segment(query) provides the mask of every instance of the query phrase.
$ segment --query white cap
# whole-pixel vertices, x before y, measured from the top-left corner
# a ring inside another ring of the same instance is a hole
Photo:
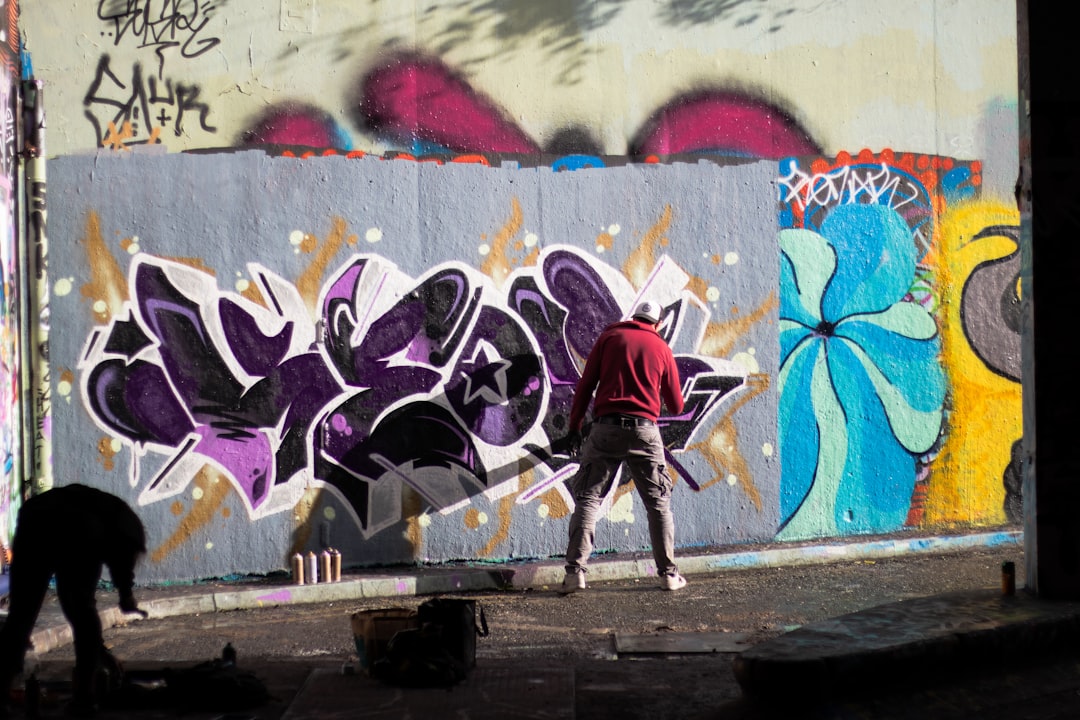
[[[661,311],[659,304],[651,301],[644,301],[637,305],[632,316],[634,319],[638,319],[646,321],[654,325],[659,322]]]

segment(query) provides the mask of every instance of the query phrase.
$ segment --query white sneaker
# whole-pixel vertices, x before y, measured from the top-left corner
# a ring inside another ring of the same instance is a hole
[[[586,589],[586,582],[584,573],[567,572],[565,576],[562,584],[558,590],[559,594],[564,595],[571,594]]]
[[[668,591],[672,591],[680,589],[686,586],[687,582],[683,576],[676,571],[674,574],[661,576],[661,589]]]

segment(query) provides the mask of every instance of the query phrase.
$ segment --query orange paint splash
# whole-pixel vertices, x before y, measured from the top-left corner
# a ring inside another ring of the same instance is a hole
[[[108,250],[101,231],[100,218],[96,212],[91,211],[87,215],[84,234],[80,241],[84,248],[91,276],[91,280],[80,288],[81,295],[89,301],[95,321],[101,324],[107,323],[112,317],[120,312],[128,298],[126,278],[112,254]],[[103,309],[93,310],[98,303],[103,303]]]
[[[767,317],[779,307],[778,299],[775,293],[771,293],[762,304],[747,316],[726,322],[709,322],[704,337],[698,348],[699,353],[716,357],[727,357],[732,351],[740,337],[744,336],[753,325]]]
[[[748,465],[739,448],[739,439],[737,427],[734,421],[734,414],[749,401],[765,392],[770,384],[768,376],[763,374],[754,374],[747,377],[747,388],[739,394],[734,402],[715,426],[707,439],[689,448],[700,452],[717,474],[711,479],[700,486],[703,490],[723,480],[728,473],[735,476],[741,488],[746,494],[759,512],[763,509],[760,491],[756,487],[751,476]],[[725,466],[729,472],[725,473]]]
[[[296,287],[305,304],[314,317],[316,311],[319,291],[323,277],[330,262],[346,240],[347,223],[342,217],[334,216],[331,221],[331,229],[326,242],[322,244],[309,266],[301,275],[296,283]],[[316,249],[317,241],[311,246],[311,250],[305,250],[307,239],[312,236],[306,235],[300,248],[305,252],[311,252]],[[355,236],[351,236],[350,244],[356,244]]]
[[[636,288],[641,288],[644,284],[655,265],[657,249],[668,244],[666,234],[671,225],[673,214],[671,206],[667,205],[658,221],[646,232],[638,246],[631,254],[623,266],[623,273]]]
[[[521,231],[524,221],[523,212],[519,201],[515,196],[511,201],[511,211],[510,216],[501,228],[496,232],[491,244],[491,248],[480,268],[481,272],[492,278],[497,287],[501,287],[506,278],[511,271],[511,265],[508,259],[511,239]]]
[[[195,501],[188,515],[182,519],[170,537],[150,555],[155,563],[162,562],[165,558],[190,539],[200,528],[208,525],[230,492],[230,483],[220,472],[209,465],[204,465],[193,480],[194,486],[203,492],[199,500]]]
[[[414,558],[419,554],[422,547],[423,533],[420,523],[420,518],[423,506],[421,497],[413,488],[402,487],[402,514],[407,524],[405,536],[410,544]]]
[[[98,460],[106,471],[111,471],[115,469],[115,464],[114,460],[117,453],[113,448],[112,438],[105,437],[100,439],[97,445],[99,455]]]
[[[252,302],[265,308],[269,308],[269,305],[263,295],[260,287],[255,283],[249,282],[243,291],[240,293],[242,297]]]
[[[322,490],[318,488],[308,488],[293,509],[295,527],[292,544],[289,553],[290,557],[300,552],[308,545],[314,526],[313,519],[316,507],[320,504]]]
[[[496,548],[508,538],[512,520],[512,514],[518,495],[528,489],[532,484],[534,479],[532,466],[527,461],[519,460],[518,488],[517,492],[506,496],[500,499],[498,514],[499,522],[497,529],[479,554],[489,556],[493,554]]]
[[[131,151],[126,145],[125,141],[134,138],[133,126],[130,121],[124,121],[119,132],[114,122],[108,122],[106,137],[102,140],[102,147],[119,151]]]
[[[541,497],[542,502],[548,507],[548,517],[554,519],[560,519],[570,515],[571,511],[562,494],[556,489],[551,489],[544,493]]]

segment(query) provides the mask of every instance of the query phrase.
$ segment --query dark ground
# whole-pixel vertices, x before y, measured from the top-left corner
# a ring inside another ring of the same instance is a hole
[[[1000,587],[1002,561],[1016,563],[1018,588],[1024,587],[1022,546],[1010,545],[944,554],[917,554],[900,558],[781,568],[741,570],[690,576],[687,589],[666,594],[651,579],[599,582],[583,593],[562,598],[553,589],[473,594],[483,608],[492,634],[477,641],[478,674],[549,672],[551,695],[538,694],[529,717],[624,718],[753,718],[772,717],[929,718],[1080,717],[1080,662],[1058,658],[1048,667],[1004,667],[969,675],[958,668],[955,678],[928,677],[904,689],[871,692],[854,701],[780,710],[744,702],[732,671],[733,652],[695,652],[694,638],[723,637],[749,646],[804,624],[895,601],[962,590]],[[239,666],[257,673],[276,699],[244,716],[261,720],[333,716],[326,710],[306,716],[298,705],[288,710],[297,693],[326,704],[334,700],[333,686],[382,703],[391,690],[363,676],[341,678],[342,667],[356,661],[350,615],[364,608],[416,607],[423,598],[410,597],[285,606],[133,622],[106,631],[106,642],[128,671],[187,667],[218,656],[227,642],[237,649]],[[651,654],[615,652],[615,635],[625,640],[667,638],[691,641],[688,652]],[[74,657],[69,645],[40,656],[40,676],[48,682],[64,680],[70,673]],[[341,717],[428,717],[418,708],[399,713],[410,691],[395,690],[398,704],[374,715],[349,706]],[[101,717],[178,717],[173,708],[156,713],[102,713]],[[301,690],[314,671],[321,671],[321,686]],[[454,712],[447,717],[501,717],[494,710],[486,714]],[[196,720],[223,716],[219,711],[184,714]],[[447,699],[462,698],[466,692],[459,686]],[[60,713],[46,703],[45,714]]]

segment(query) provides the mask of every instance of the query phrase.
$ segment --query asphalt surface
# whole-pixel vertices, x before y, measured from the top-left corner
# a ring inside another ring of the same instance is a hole
[[[106,642],[131,677],[184,669],[217,657],[228,642],[236,649],[238,666],[266,683],[271,700],[251,709],[208,706],[181,711],[173,704],[101,711],[99,717],[244,718],[295,720],[308,717],[425,717],[668,718],[1080,718],[1080,662],[1069,652],[1011,662],[1006,657],[968,667],[935,668],[903,678],[872,677],[843,697],[814,697],[792,685],[777,687],[775,697],[746,698],[733,671],[733,660],[750,648],[756,649],[831,619],[882,605],[965,592],[1000,593],[1002,562],[1011,561],[1017,567],[1016,587],[1024,588],[1022,544],[1008,543],[877,558],[840,558],[835,562],[692,573],[688,587],[675,593],[660,591],[655,578],[635,577],[590,582],[588,591],[563,598],[552,585],[450,593],[476,599],[484,611],[491,633],[477,642],[477,668],[468,680],[450,690],[392,688],[359,672],[350,618],[358,610],[417,606],[425,597],[415,594],[284,604],[274,607],[186,613],[157,619],[124,621],[106,631]],[[57,641],[54,648],[27,658],[45,687],[41,716],[61,716],[73,659],[70,645]],[[142,589],[138,594],[147,608],[164,597],[200,588]]]

